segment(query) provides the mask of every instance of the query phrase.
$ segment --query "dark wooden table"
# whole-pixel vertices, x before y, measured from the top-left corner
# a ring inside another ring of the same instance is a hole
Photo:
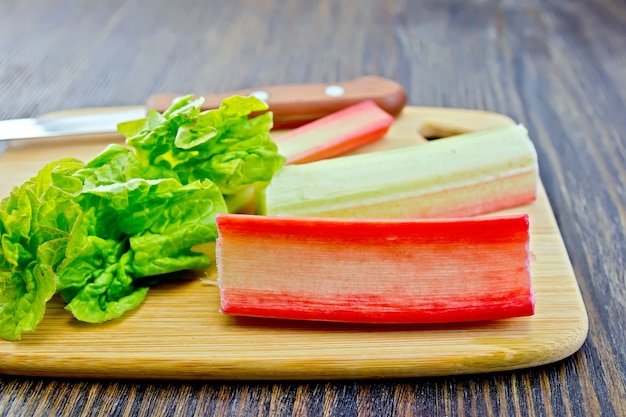
[[[140,104],[153,92],[218,92],[277,83],[336,82],[368,74],[385,76],[399,81],[409,93],[409,104],[483,109],[507,114],[527,126],[539,152],[541,174],[570,255],[589,314],[590,334],[580,351],[565,360],[538,368],[493,374],[403,380],[263,382],[202,382],[45,379],[26,377],[0,376],[0,415],[153,415],[402,415],[479,416],[498,415],[597,416],[626,415],[626,233],[626,4],[623,0],[415,1],[212,1],[117,0],[94,2],[27,0],[0,0],[0,119],[25,117],[62,109]]]

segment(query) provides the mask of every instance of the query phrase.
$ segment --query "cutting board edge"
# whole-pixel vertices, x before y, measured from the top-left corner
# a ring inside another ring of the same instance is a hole
[[[576,353],[583,345],[587,337],[588,329],[585,320],[581,320],[581,328],[573,329],[571,333],[552,342],[561,347],[550,354],[538,355],[526,354],[524,360],[513,362],[494,362],[492,358],[471,357],[466,360],[467,364],[458,364],[458,359],[454,362],[445,362],[429,361],[427,367],[423,358],[415,358],[418,366],[407,366],[406,362],[412,358],[403,358],[398,360],[364,359],[360,358],[358,367],[349,361],[325,361],[323,365],[313,366],[315,370],[311,370],[312,361],[300,359],[268,364],[265,360],[233,360],[229,363],[222,360],[215,364],[201,360],[191,360],[170,362],[146,361],[142,364],[123,362],[123,366],[117,366],[107,359],[84,367],[68,367],[68,357],[62,357],[46,366],[33,361],[32,357],[27,360],[17,360],[15,366],[3,367],[0,374],[18,376],[71,378],[131,380],[135,379],[166,380],[262,380],[266,381],[287,380],[304,380],[379,379],[433,377],[486,374],[534,368],[555,363],[568,358]],[[25,362],[33,365],[24,366]],[[306,367],[301,366],[306,362]]]

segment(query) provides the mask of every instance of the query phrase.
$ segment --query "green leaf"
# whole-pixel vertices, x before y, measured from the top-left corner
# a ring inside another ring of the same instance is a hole
[[[133,120],[125,122],[119,123],[117,126],[117,130],[125,136],[128,137],[133,136],[139,132],[143,129],[145,123],[145,119],[136,119],[138,120]]]
[[[120,183],[136,178],[154,179],[167,178],[177,178],[176,173],[163,167],[158,167],[151,165],[145,165],[138,159],[136,154],[130,149],[124,146],[117,144],[112,144],[99,154],[82,169],[76,172],[75,176],[83,182],[85,190],[89,190],[99,186]]]
[[[163,274],[189,269],[206,268],[210,262],[207,255],[193,251],[194,247],[217,239],[215,216],[228,211],[225,199],[234,205],[255,183],[267,183],[284,162],[269,134],[273,120],[266,104],[253,97],[232,97],[224,100],[219,109],[201,112],[202,100],[185,95],[162,114],[152,110],[146,118],[119,124],[117,129],[127,136],[126,145],[112,144],[86,164],[75,159],[64,159],[47,165],[34,177],[15,190],[0,203],[0,338],[19,341],[23,332],[34,330],[43,317],[46,303],[58,291],[68,303],[66,308],[79,320],[97,322],[113,319],[140,304],[152,284]]]
[[[184,185],[173,179],[151,180],[136,179],[127,182],[98,187],[85,193],[92,206],[96,205],[109,208],[118,215],[113,221],[122,234],[129,237],[130,247],[133,252],[133,270],[138,278],[188,269],[204,268],[209,266],[209,261],[204,254],[193,253],[189,250],[194,246],[215,240],[217,236],[215,218],[217,214],[227,212],[226,205],[218,188],[211,182],[206,180]],[[106,202],[104,205],[93,201],[97,199]],[[100,216],[107,210],[100,210]]]
[[[91,280],[83,285],[69,289],[65,289],[62,293],[65,299],[69,301],[66,308],[79,320],[91,323],[99,323],[119,317],[126,312],[138,306],[144,299],[148,291],[148,287],[135,285],[133,276],[129,273],[128,268],[130,253],[126,253],[110,264],[101,265],[101,267]],[[77,262],[81,273],[95,265],[89,264],[87,259],[84,258]],[[72,268],[64,270],[64,277],[73,273]],[[109,262],[114,258],[108,257]]]
[[[69,303],[67,307],[79,320],[94,322],[111,319],[136,306],[146,294],[138,284],[136,279],[184,270],[206,268],[211,264],[205,254],[193,252],[191,247],[214,240],[217,236],[215,221],[216,214],[227,212],[220,190],[211,182],[206,180],[184,185],[173,179],[150,180],[133,179],[123,183],[108,184],[84,191],[81,202],[86,208],[79,220],[75,222],[65,252],[65,258],[57,271],[57,288]]]
[[[0,335],[2,339],[14,341],[21,339],[23,331],[33,331],[43,318],[45,310],[45,305],[55,292],[54,281],[54,274],[51,267],[33,261],[22,270],[10,271],[0,271]]]
[[[34,330],[43,317],[46,303],[56,291],[54,269],[62,261],[70,230],[81,211],[79,205],[73,200],[80,194],[81,182],[71,175],[84,166],[81,162],[73,159],[64,159],[45,166],[37,175],[15,190],[0,203],[0,337],[9,340],[20,340],[23,332]]]
[[[78,320],[94,323],[112,319],[139,305],[148,290],[135,284],[131,265],[132,255],[128,251],[128,239],[107,239],[93,235],[98,220],[95,209],[90,209],[81,216],[74,225],[65,252],[66,257],[57,270],[57,289],[68,303],[66,307]]]
[[[277,145],[272,141],[269,132],[272,126],[272,115],[268,112],[257,114],[267,110],[267,105],[254,97],[243,97],[235,96],[224,99],[220,108],[203,112],[198,111],[201,100],[193,101],[191,95],[179,99],[170,110],[166,111],[163,115],[150,113],[145,121],[142,129],[127,139],[127,144],[136,149],[137,156],[143,165],[155,166],[167,173],[168,177],[178,178],[184,185],[197,180],[208,179],[214,181],[224,195],[234,194],[258,182],[267,182],[284,163],[284,157],[278,153]]]

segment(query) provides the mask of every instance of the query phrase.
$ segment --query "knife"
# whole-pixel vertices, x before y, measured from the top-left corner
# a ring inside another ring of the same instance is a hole
[[[401,85],[394,81],[382,77],[369,76],[335,84],[302,84],[269,86],[201,96],[205,99],[202,110],[217,108],[224,98],[235,95],[254,96],[266,102],[273,113],[274,129],[290,128],[297,127],[359,102],[370,99],[375,101],[381,108],[395,117],[400,113],[407,100],[406,94]],[[46,138],[73,136],[96,137],[117,132],[117,123],[144,118],[148,110],[153,108],[161,112],[167,109],[174,99],[184,94],[163,94],[151,95],[144,106],[132,106],[112,108],[88,109],[51,113],[34,118],[7,120],[0,121],[0,153],[2,149],[2,141],[25,139]]]

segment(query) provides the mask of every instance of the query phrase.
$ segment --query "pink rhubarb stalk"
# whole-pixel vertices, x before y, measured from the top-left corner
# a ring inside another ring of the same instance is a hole
[[[325,159],[337,156],[382,138],[387,132],[394,121],[393,117],[382,109],[373,100],[367,100],[339,111],[278,136],[275,139],[281,153],[288,158],[286,164],[298,164]]]
[[[529,220],[527,214],[486,218],[431,219],[362,219],[290,218],[232,214],[217,216],[218,236],[216,253],[222,312],[227,314],[292,319],[374,323],[438,323],[501,319],[534,314],[534,299],[529,268]]]

